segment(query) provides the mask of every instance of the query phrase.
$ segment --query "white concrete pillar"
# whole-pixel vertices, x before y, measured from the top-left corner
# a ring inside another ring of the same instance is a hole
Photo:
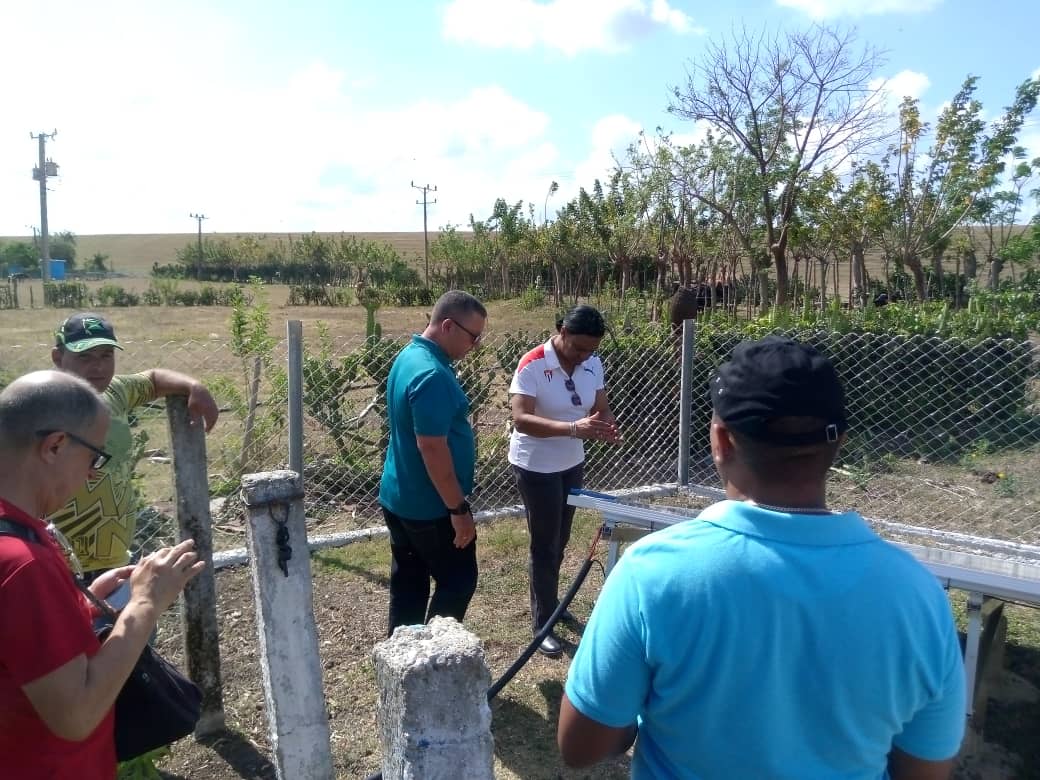
[[[242,480],[242,497],[247,509],[247,542],[254,593],[261,658],[261,670],[274,763],[279,780],[330,780],[334,777],[329,729],[312,601],[312,581],[300,482],[296,472],[284,470],[245,475]],[[281,561],[277,534],[284,525]],[[285,544],[292,548],[291,557],[285,558]]]
[[[490,731],[491,717],[487,694],[491,679],[479,639],[452,618],[435,617],[428,625],[399,627],[391,638],[379,643],[373,651],[379,696],[379,722],[383,755],[383,780],[493,780],[493,738]]]

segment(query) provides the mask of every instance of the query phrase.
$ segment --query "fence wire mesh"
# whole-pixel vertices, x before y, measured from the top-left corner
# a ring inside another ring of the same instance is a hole
[[[993,340],[965,343],[946,339],[869,334],[788,334],[810,342],[834,360],[846,388],[850,421],[849,439],[828,484],[832,506],[856,509],[869,517],[1035,545],[1040,544],[1040,351],[1035,343]],[[385,438],[384,382],[404,339],[341,336],[315,327],[304,331],[304,471],[307,488],[306,508],[310,532],[328,533],[381,525],[377,495]],[[691,414],[691,483],[718,485],[706,440],[711,411],[705,389],[712,370],[726,358],[740,336],[701,329],[693,365],[693,407],[685,412],[679,406],[680,358],[678,345],[658,329],[607,337],[601,345],[608,392],[624,436],[621,446],[586,442],[586,486],[593,490],[613,490],[676,480],[680,414]],[[213,504],[214,544],[219,549],[244,545],[244,528],[236,498],[241,474],[288,466],[286,341],[278,341],[265,357],[240,356],[216,333],[210,340],[182,342],[126,341],[116,369],[123,374],[159,366],[188,374],[205,383],[220,404],[221,418],[206,440],[211,497],[232,499],[224,506]],[[495,333],[456,367],[471,403],[479,453],[473,502],[477,509],[493,509],[520,504],[507,457],[510,420],[507,387],[520,356],[547,338],[549,333]],[[138,446],[137,486],[142,502],[134,548],[150,550],[174,538],[174,502],[165,406],[161,400],[135,411],[133,429]],[[4,368],[12,375],[48,366],[50,344],[8,348]]]
[[[828,493],[832,508],[851,509],[880,520],[1034,545],[1040,545],[1040,351],[1035,343],[992,339],[969,342],[933,337],[880,334],[787,333],[812,344],[833,359],[846,390],[850,427],[848,439],[829,478]],[[710,401],[702,390],[713,369],[727,357],[737,338],[706,332],[699,334],[692,408],[691,482],[719,486],[708,455],[707,430],[711,415]],[[895,533],[889,524],[883,524],[887,535]]]
[[[307,482],[308,517],[339,516],[338,524],[359,527],[381,522],[377,498],[386,434],[384,398],[386,377],[405,340],[319,337],[305,333],[304,379],[305,475]],[[602,354],[612,406],[627,436],[622,445],[586,443],[587,460],[586,485],[593,489],[607,490],[675,479],[678,444],[678,362],[673,349],[663,345],[661,349],[649,352],[621,342],[603,347]],[[477,436],[477,468],[472,502],[477,509],[496,509],[520,503],[507,456],[510,428],[508,384],[522,354],[547,339],[549,334],[493,334],[457,366],[457,373],[471,403],[472,421]]]

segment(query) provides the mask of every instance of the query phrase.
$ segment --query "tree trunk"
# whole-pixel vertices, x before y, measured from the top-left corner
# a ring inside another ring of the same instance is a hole
[[[977,276],[977,256],[974,249],[969,249],[964,252],[964,274],[967,279],[975,279]]]
[[[992,291],[996,291],[999,285],[1001,272],[1002,272],[1004,263],[1003,259],[997,256],[993,256],[988,260],[989,268],[988,289]]]
[[[788,289],[789,283],[788,270],[786,256],[786,241],[780,241],[771,246],[770,251],[772,255],[773,263],[776,273],[776,285],[775,306],[780,307],[786,305],[788,297]]]
[[[936,246],[932,251],[932,270],[936,284],[938,285],[939,297],[944,299],[945,293],[944,287],[943,258],[944,251]]]
[[[769,296],[768,284],[769,280],[769,268],[760,268],[756,270],[756,274],[759,291],[759,308],[761,313],[768,311],[770,305],[768,296]]]
[[[855,241],[852,246],[851,273],[853,290],[852,293],[853,300],[862,306],[866,306],[867,292],[867,286],[865,276],[865,254],[863,242]]]
[[[827,262],[825,258],[821,257],[819,258],[820,276],[820,305],[821,311],[826,307],[827,299],[827,284],[828,280],[827,267]]]
[[[914,278],[915,291],[919,302],[924,302],[926,299],[926,280],[922,265],[916,254],[908,253],[903,255],[903,265],[911,270]]]

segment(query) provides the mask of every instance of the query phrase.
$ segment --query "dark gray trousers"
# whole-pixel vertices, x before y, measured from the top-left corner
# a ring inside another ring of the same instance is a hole
[[[533,631],[537,632],[548,620],[559,603],[559,575],[565,549],[570,537],[575,507],[568,505],[566,499],[571,489],[580,488],[583,483],[583,463],[562,472],[544,474],[513,466],[515,478],[525,507],[530,540],[530,557],[529,564],[530,596]]]

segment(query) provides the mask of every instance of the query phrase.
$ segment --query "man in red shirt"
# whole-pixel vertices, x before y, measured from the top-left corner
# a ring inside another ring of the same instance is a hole
[[[73,492],[109,458],[103,448],[110,415],[96,392],[82,379],[56,371],[40,371],[18,378],[0,393],[0,517],[7,529],[0,533],[0,776],[31,780],[72,777],[82,780],[113,780],[116,775],[113,703],[145,645],[159,615],[173,603],[183,586],[203,568],[189,540],[154,553],[137,564],[112,570],[91,584],[92,593],[102,599],[129,578],[134,592],[103,646],[93,634],[91,607],[78,590],[61,550],[40,519],[64,505]]]

